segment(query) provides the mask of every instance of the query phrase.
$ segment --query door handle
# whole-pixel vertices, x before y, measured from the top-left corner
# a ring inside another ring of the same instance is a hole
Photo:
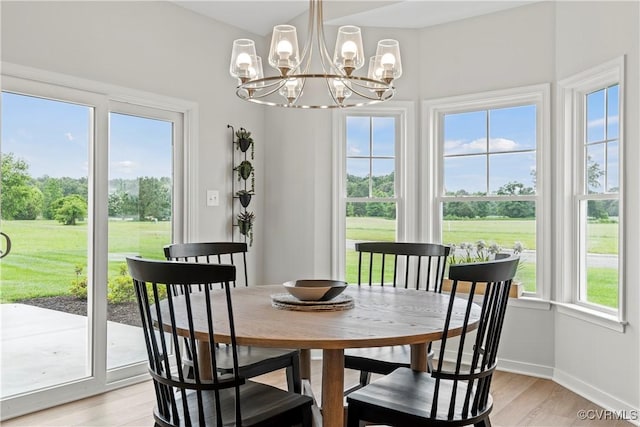
[[[0,235],[4,238],[6,242],[6,246],[4,251],[3,251],[0,246],[0,258],[2,258],[6,256],[10,253],[11,247],[11,240],[7,234],[3,232],[0,232]]]

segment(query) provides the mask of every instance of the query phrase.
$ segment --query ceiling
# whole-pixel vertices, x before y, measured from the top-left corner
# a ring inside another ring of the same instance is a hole
[[[421,28],[494,12],[532,3],[536,0],[513,1],[509,0],[487,1],[478,0],[458,1],[405,0],[401,1],[367,0],[346,1],[342,0],[324,0],[324,13],[325,23],[329,25],[354,25],[366,27],[407,28]],[[248,32],[264,37],[270,33],[274,25],[288,23],[301,14],[307,15],[308,0],[290,0],[280,1],[256,0],[246,1],[242,0],[226,1],[211,0],[188,1],[172,0],[173,3],[198,13],[240,28]]]

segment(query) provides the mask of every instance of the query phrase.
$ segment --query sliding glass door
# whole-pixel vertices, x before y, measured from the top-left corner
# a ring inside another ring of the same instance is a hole
[[[3,81],[2,104],[2,178],[0,230],[12,239],[12,251],[0,261],[1,363],[0,395],[3,419],[44,407],[104,391],[146,374],[146,352],[139,327],[137,307],[125,261],[127,255],[163,259],[163,245],[182,239],[183,179],[183,112],[115,100],[105,95],[6,76]]]
[[[80,380],[92,376],[87,309],[88,234],[90,209],[89,204],[89,146],[93,144],[92,123],[94,109],[90,106],[9,92],[2,92],[2,165],[1,228],[12,240],[12,250],[0,265],[2,329],[1,364],[2,378],[0,390],[2,398]]]
[[[127,272],[125,257],[138,255],[148,258],[163,259],[163,246],[172,243],[173,193],[172,152],[174,144],[174,134],[181,129],[180,114],[160,111],[124,104],[113,105],[109,117],[108,234],[108,287],[107,370],[132,366],[146,359],[146,351],[144,343],[141,339],[140,325],[130,277]]]

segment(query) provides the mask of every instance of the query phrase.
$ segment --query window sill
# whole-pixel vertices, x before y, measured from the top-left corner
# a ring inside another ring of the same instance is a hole
[[[534,297],[521,296],[518,298],[510,298],[508,305],[512,307],[525,308],[529,309],[544,310],[551,310],[551,302],[549,301]]]
[[[616,316],[611,315],[595,310],[573,304],[554,302],[559,313],[585,321],[590,323],[616,331],[621,333],[625,333],[625,327],[628,322],[619,320]]]

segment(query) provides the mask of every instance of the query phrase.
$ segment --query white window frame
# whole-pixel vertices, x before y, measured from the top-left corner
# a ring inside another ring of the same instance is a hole
[[[333,118],[333,138],[335,142],[333,152],[333,198],[335,202],[332,211],[332,251],[331,268],[333,277],[344,279],[345,275],[346,204],[349,200],[346,196],[346,120],[347,116],[393,116],[397,118],[397,143],[395,149],[395,187],[396,193],[394,199],[371,199],[366,201],[396,201],[397,237],[399,241],[415,239],[418,235],[416,223],[417,198],[416,183],[417,170],[415,137],[414,102],[390,101],[380,106],[362,107],[355,109],[334,111]]]
[[[107,234],[99,230],[107,230],[108,210],[108,121],[110,112],[139,112],[156,110],[155,118],[161,118],[157,111],[162,110],[174,113],[165,116],[175,118],[175,113],[182,114],[182,125],[174,128],[174,132],[180,132],[182,144],[174,144],[174,221],[173,238],[177,241],[193,238],[197,230],[197,195],[199,191],[197,187],[198,166],[197,157],[197,127],[198,107],[196,103],[39,69],[6,62],[1,62],[2,90],[26,95],[82,104],[94,108],[94,120],[90,128],[93,135],[93,142],[88,149],[92,167],[89,177],[89,203],[93,214],[89,220],[94,232],[88,236],[88,256],[94,263],[90,269],[92,286],[88,294],[93,311],[89,321],[89,337],[91,360],[91,375],[75,382],[32,392],[2,400],[2,418],[6,419],[125,386],[149,378],[143,363],[136,367],[125,367],[107,372],[107,308],[106,304],[107,286],[107,257],[108,251]]]
[[[556,153],[558,170],[557,175],[563,179],[564,187],[558,188],[557,201],[558,209],[556,217],[559,232],[556,249],[557,260],[556,282],[563,284],[559,288],[558,302],[559,312],[623,332],[626,324],[626,313],[624,263],[624,255],[623,250],[625,242],[623,208],[625,188],[624,181],[624,94],[625,90],[624,79],[625,58],[622,56],[569,77],[558,82],[558,102],[559,118]],[[598,199],[584,194],[584,138],[586,99],[586,94],[615,84],[619,84],[619,176],[618,207],[619,211],[618,284],[618,306],[617,310],[582,301],[580,297],[581,278],[586,268],[581,256],[581,240],[583,224],[579,220],[579,206],[582,201]]]
[[[434,171],[430,185],[426,185],[422,192],[423,199],[422,208],[425,217],[434,218],[431,222],[431,230],[425,232],[424,238],[428,240],[440,239],[442,235],[442,210],[439,206],[449,198],[443,197],[444,185],[443,148],[440,143],[443,137],[443,116],[447,114],[518,106],[528,104],[536,104],[536,195],[525,198],[536,202],[536,292],[525,292],[523,300],[549,301],[551,297],[550,277],[551,273],[550,237],[552,231],[550,221],[543,220],[550,217],[550,149],[550,84],[542,84],[508,89],[423,101],[423,112],[424,146],[428,147],[421,158],[422,171]],[[480,200],[480,201],[505,200],[499,196],[481,196],[464,198],[469,201]]]

